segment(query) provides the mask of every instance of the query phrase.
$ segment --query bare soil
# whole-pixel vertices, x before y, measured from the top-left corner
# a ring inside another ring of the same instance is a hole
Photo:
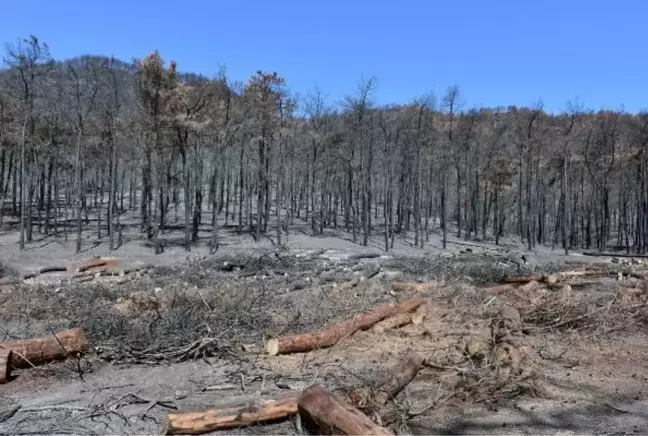
[[[79,283],[72,271],[40,275],[19,285],[0,287],[0,338],[23,338],[44,335],[69,327],[83,327],[92,346],[86,356],[15,372],[15,378],[0,388],[0,434],[159,434],[164,416],[170,411],[203,408],[290,388],[299,390],[317,382],[332,390],[372,384],[409,353],[417,352],[429,363],[379,416],[371,416],[401,434],[643,434],[648,428],[648,334],[644,300],[620,302],[615,295],[621,284],[610,278],[597,285],[565,291],[486,294],[482,288],[498,282],[504,274],[535,271],[550,272],[572,268],[565,261],[610,261],[573,255],[561,256],[544,247],[528,254],[512,241],[505,247],[454,240],[443,252],[436,234],[425,249],[413,248],[411,239],[398,239],[394,251],[381,251],[381,235],[376,235],[368,248],[353,243],[344,231],[312,237],[305,222],[279,246],[271,237],[258,242],[231,229],[222,228],[220,253],[208,257],[208,227],[201,232],[201,240],[189,254],[172,241],[181,240],[181,230],[166,234],[171,246],[160,256],[137,234],[126,234],[126,244],[113,252],[89,230],[84,236],[84,252],[76,256],[72,237],[39,237],[22,252],[17,249],[15,229],[9,227],[0,237],[1,274],[18,276],[45,266],[58,265],[73,267],[95,256],[115,256],[121,269],[151,264],[154,268]],[[428,300],[429,312],[423,325],[411,325],[379,334],[370,330],[356,333],[331,348],[306,353],[269,357],[263,347],[268,337],[317,329],[383,303],[400,301],[416,296]],[[520,358],[491,359],[496,346],[493,333],[505,304],[513,305],[521,315],[521,326],[510,334]],[[234,430],[239,434],[299,434],[303,430],[295,419]],[[421,293],[392,292],[390,283],[396,280],[437,280],[439,286]],[[360,284],[348,290],[338,285],[356,277]],[[484,357],[470,351],[472,343],[485,347]],[[378,253],[379,257],[361,258],[356,255]],[[529,265],[519,258],[525,252]]]

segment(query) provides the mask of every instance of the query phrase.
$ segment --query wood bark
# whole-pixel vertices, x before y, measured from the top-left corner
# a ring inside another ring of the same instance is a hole
[[[387,304],[376,308],[368,312],[360,314],[338,324],[333,325],[319,331],[287,336],[269,340],[267,344],[267,350],[268,354],[273,355],[310,351],[316,349],[329,347],[336,344],[343,339],[351,335],[357,331],[368,329],[378,322],[388,317],[396,315],[400,313],[406,313],[416,309],[426,302],[421,299],[411,299],[398,304]]]
[[[6,383],[10,380],[11,372],[13,365],[13,350],[6,350],[0,349],[0,384]]]
[[[311,434],[330,435],[393,435],[394,433],[387,429],[376,424],[364,414],[352,406],[336,398],[324,388],[318,385],[314,385],[305,390],[299,399],[298,408],[302,423]]]
[[[75,355],[83,351],[88,347],[88,343],[83,332],[80,328],[74,328],[47,336],[31,339],[9,341],[0,343],[0,350],[12,350],[14,354],[13,359],[13,366],[17,368],[27,368],[54,360],[64,359],[71,355]]]
[[[189,434],[201,434],[219,430],[230,429],[242,426],[281,419],[298,413],[298,404],[299,394],[295,392],[288,392],[275,395],[271,397],[255,399],[251,401],[239,402],[219,407],[190,412],[175,413],[167,415],[164,422],[164,435]]]

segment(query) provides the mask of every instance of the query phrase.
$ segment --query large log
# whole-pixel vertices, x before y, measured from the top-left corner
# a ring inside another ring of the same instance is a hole
[[[104,267],[116,267],[120,265],[117,259],[113,257],[101,257],[99,258],[93,259],[81,265],[77,268],[77,273],[82,273],[88,270],[93,268]]]
[[[168,414],[164,421],[164,435],[187,434],[201,434],[217,430],[230,429],[246,425],[275,420],[297,414],[299,394],[295,392],[283,392],[274,396],[235,403],[216,408],[211,408],[197,411]]]
[[[397,314],[409,312],[416,309],[426,302],[422,299],[411,299],[398,304],[387,304],[376,308],[368,312],[355,316],[352,318],[319,331],[287,336],[279,338],[271,339],[267,342],[267,350],[268,354],[273,355],[310,351],[316,349],[329,347],[335,344],[359,330],[364,330],[369,328],[378,322],[384,319]]]
[[[318,385],[314,385],[305,390],[299,398],[298,409],[302,424],[311,434],[328,435],[394,435],[390,430],[376,424],[369,418],[357,409],[350,405],[336,398],[324,388]]]
[[[12,359],[13,361],[13,354],[12,350],[0,350],[0,384],[4,384],[8,381],[10,377],[13,364]]]
[[[83,351],[88,347],[88,343],[83,332],[80,328],[74,328],[44,337],[29,339],[11,341],[0,343],[0,350],[12,350],[14,355],[13,358],[13,368],[26,368],[56,360],[64,359],[71,355],[75,355]]]
[[[390,369],[388,378],[377,384],[377,388],[362,387],[354,389],[345,394],[350,403],[366,412],[374,412],[396,396],[414,379],[423,366],[424,360],[420,355],[413,353],[398,362],[395,366]]]

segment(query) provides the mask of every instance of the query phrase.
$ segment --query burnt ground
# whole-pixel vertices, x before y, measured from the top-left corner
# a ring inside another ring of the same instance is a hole
[[[504,249],[486,243],[467,246],[459,241],[442,253],[434,240],[422,251],[416,251],[408,240],[400,240],[392,253],[380,252],[380,236],[367,247],[359,247],[338,234],[315,238],[296,232],[281,247],[270,239],[259,243],[224,232],[222,250],[211,258],[201,246],[188,255],[178,247],[157,256],[137,239],[110,254],[102,241],[87,235],[84,254],[72,255],[72,240],[42,238],[20,253],[15,249],[15,233],[0,235],[3,277],[54,264],[77,265],[82,259],[105,254],[116,256],[122,269],[153,263],[154,267],[120,277],[100,277],[81,283],[69,272],[42,275],[18,285],[0,287],[0,338],[7,339],[35,337],[71,327],[82,327],[92,347],[85,356],[14,372],[14,379],[0,387],[0,434],[159,434],[166,412],[209,407],[289,389],[299,390],[318,382],[331,390],[374,385],[392,366],[414,351],[428,362],[404,391],[372,417],[401,434],[633,434],[648,430],[647,306],[644,293],[621,296],[624,283],[607,278],[589,286],[548,290],[526,287],[495,294],[483,290],[508,274],[567,270],[578,256],[561,257],[543,248],[529,255],[530,265],[522,264],[514,243]],[[270,357],[263,350],[266,338],[318,329],[384,303],[402,301],[413,296],[427,299],[429,310],[424,323],[378,333],[372,330],[358,332],[330,348],[306,353]],[[241,434],[301,434],[299,421],[289,420],[235,430]],[[502,307],[513,305],[521,317],[518,327],[507,325],[507,354],[503,356],[498,330],[502,325]],[[391,281],[436,281],[437,286],[418,292],[393,292]],[[354,288],[342,285],[355,278],[360,281]],[[626,268],[609,262],[605,268]]]

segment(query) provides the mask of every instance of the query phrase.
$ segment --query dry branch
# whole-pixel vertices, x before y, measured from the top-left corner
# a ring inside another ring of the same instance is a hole
[[[0,350],[10,350],[14,351],[13,364],[14,368],[27,368],[54,360],[66,359],[69,355],[74,355],[80,353],[88,347],[88,343],[82,330],[78,328],[67,330],[48,336],[38,338],[12,341],[0,343]]]
[[[330,435],[393,435],[394,433],[387,429],[376,424],[360,411],[348,404],[337,399],[323,387],[314,385],[304,391],[299,400],[298,408],[302,424],[308,429],[311,434]]]
[[[352,318],[319,331],[300,334],[271,339],[267,343],[267,352],[271,355],[286,354],[296,352],[310,351],[315,349],[324,348],[334,345],[344,338],[348,337],[357,331],[368,329],[378,322],[388,317],[403,313],[407,313],[417,308],[426,302],[421,299],[411,299],[398,304],[387,304],[376,308],[368,312],[357,315]]]
[[[200,434],[247,425],[284,418],[297,413],[299,395],[295,392],[283,392],[270,397],[260,398],[249,401],[231,404],[216,408],[211,408],[198,411],[168,414],[164,422],[164,435],[187,434]]]
[[[0,350],[0,384],[3,384],[10,380],[11,370],[13,366],[13,352],[10,350]]]

